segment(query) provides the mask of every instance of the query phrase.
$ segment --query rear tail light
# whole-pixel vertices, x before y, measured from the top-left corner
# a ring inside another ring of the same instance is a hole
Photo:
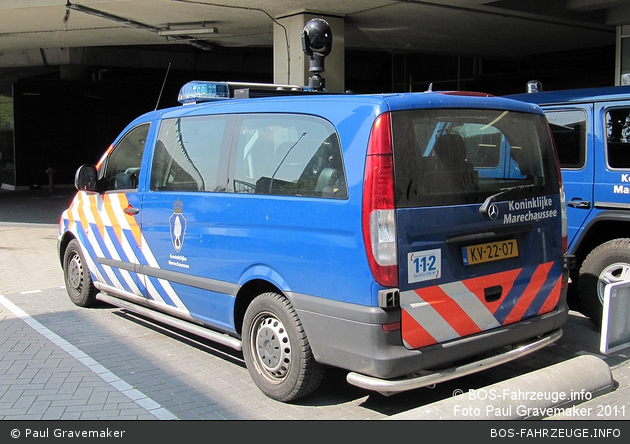
[[[394,210],[378,209],[371,211],[369,224],[370,230],[370,237],[372,248],[372,252],[376,261],[380,265],[395,265],[397,260],[395,215]]]
[[[566,253],[568,250],[568,225],[567,218],[566,201],[564,189],[563,184],[559,190],[560,194],[561,206],[562,232],[561,236],[562,254]]]
[[[376,281],[381,285],[386,287],[398,285],[397,247],[397,236],[394,197],[394,179],[392,145],[390,121],[390,113],[384,113],[375,120],[369,140],[364,181],[363,208],[362,222],[363,226],[363,234],[367,255],[371,270]]]
[[[561,246],[563,255],[568,252],[568,227],[566,205],[566,201],[564,189],[560,164],[551,129],[549,124],[547,123],[548,132],[552,147],[556,169],[560,199],[561,219],[562,223],[561,236]]]
[[[559,188],[560,197],[561,217],[562,221],[561,238],[561,250],[565,257],[565,261],[568,260],[568,256],[566,254],[568,250],[568,227],[567,220],[566,201],[564,187],[562,184]],[[569,274],[567,273],[563,275],[562,284],[562,289],[568,288],[569,280]],[[568,268],[572,268],[569,265]]]
[[[566,199],[562,177],[562,174],[559,160],[553,137],[549,123],[547,123],[548,130],[551,141],[556,169],[558,184],[558,189],[560,197],[561,227],[561,251],[564,256],[565,254],[565,261],[567,260],[568,244],[568,228],[566,204]],[[563,289],[568,288],[569,280],[569,273],[564,273],[561,285]]]

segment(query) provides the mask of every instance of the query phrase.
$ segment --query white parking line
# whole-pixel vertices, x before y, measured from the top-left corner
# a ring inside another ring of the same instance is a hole
[[[155,401],[136,389],[70,343],[38,322],[25,312],[2,295],[0,295],[0,304],[6,308],[32,328],[53,343],[61,348],[72,356],[106,382],[157,418],[163,420],[177,420],[179,418]]]

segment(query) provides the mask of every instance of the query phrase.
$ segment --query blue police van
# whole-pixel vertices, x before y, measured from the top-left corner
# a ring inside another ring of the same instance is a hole
[[[605,87],[552,91],[543,91],[540,84],[535,81],[528,88],[531,92],[510,97],[539,105],[547,116],[558,153],[567,200],[568,234],[569,253],[575,257],[576,265],[572,270],[569,297],[569,304],[589,317],[596,326],[601,325],[605,289],[608,284],[630,280],[630,86]]]
[[[287,402],[311,394],[320,384],[327,366],[345,369],[349,384],[386,394],[423,387],[489,368],[534,352],[560,338],[567,315],[566,214],[560,170],[545,115],[534,105],[479,93],[451,92],[358,95],[326,93],[320,73],[333,36],[326,22],[313,20],[303,29],[303,49],[311,59],[309,86],[192,81],[181,88],[179,100],[184,106],[150,112],[137,118],[122,131],[96,165],[81,165],[74,180],[78,193],[60,219],[58,249],[70,300],[85,308],[100,300],[241,351],[253,381],[268,397]]]
[[[287,402],[315,391],[327,366],[347,369],[350,384],[387,394],[433,384],[509,361],[558,340],[568,313],[565,301],[568,272],[563,261],[566,245],[566,221],[560,172],[545,116],[536,105],[480,94],[439,92],[361,95],[278,91],[269,97],[234,99],[233,95],[258,86],[215,82],[190,82],[179,95],[184,106],[150,112],[128,124],[97,165],[82,165],[76,175],[77,195],[60,220],[59,252],[69,297],[79,306],[91,306],[100,300],[241,350],[254,381],[269,397]]]

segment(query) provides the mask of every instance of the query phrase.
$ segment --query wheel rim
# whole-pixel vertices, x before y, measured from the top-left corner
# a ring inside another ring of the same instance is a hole
[[[67,280],[69,284],[72,288],[78,292],[80,292],[82,288],[83,280],[83,265],[80,257],[78,253],[74,252],[71,258],[69,259],[67,269]]]
[[[625,281],[630,279],[630,264],[626,263],[615,263],[606,267],[599,275],[597,292],[600,303],[604,302],[605,289],[606,285],[618,282]]]
[[[250,336],[251,354],[259,373],[265,377],[270,383],[280,383],[285,379],[289,372],[291,365],[291,347],[288,334],[282,322],[272,313],[265,312],[258,315],[254,321]]]

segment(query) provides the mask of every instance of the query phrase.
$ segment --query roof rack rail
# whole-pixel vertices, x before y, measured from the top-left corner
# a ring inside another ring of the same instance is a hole
[[[314,92],[309,88],[297,85],[287,84],[259,83],[236,82],[226,82],[229,88],[230,93],[230,97],[237,98],[243,98],[285,95]]]
[[[265,90],[287,90],[304,91],[305,87],[297,85],[289,84],[262,83],[242,82],[233,82],[229,81],[224,83],[228,84],[231,88],[238,89],[247,88]]]
[[[189,104],[233,98],[245,98],[262,97],[284,95],[309,94],[321,94],[323,91],[315,91],[310,88],[297,85],[287,84],[258,83],[242,82],[216,81],[208,81],[194,80],[183,85],[179,92],[178,101],[183,104]]]

